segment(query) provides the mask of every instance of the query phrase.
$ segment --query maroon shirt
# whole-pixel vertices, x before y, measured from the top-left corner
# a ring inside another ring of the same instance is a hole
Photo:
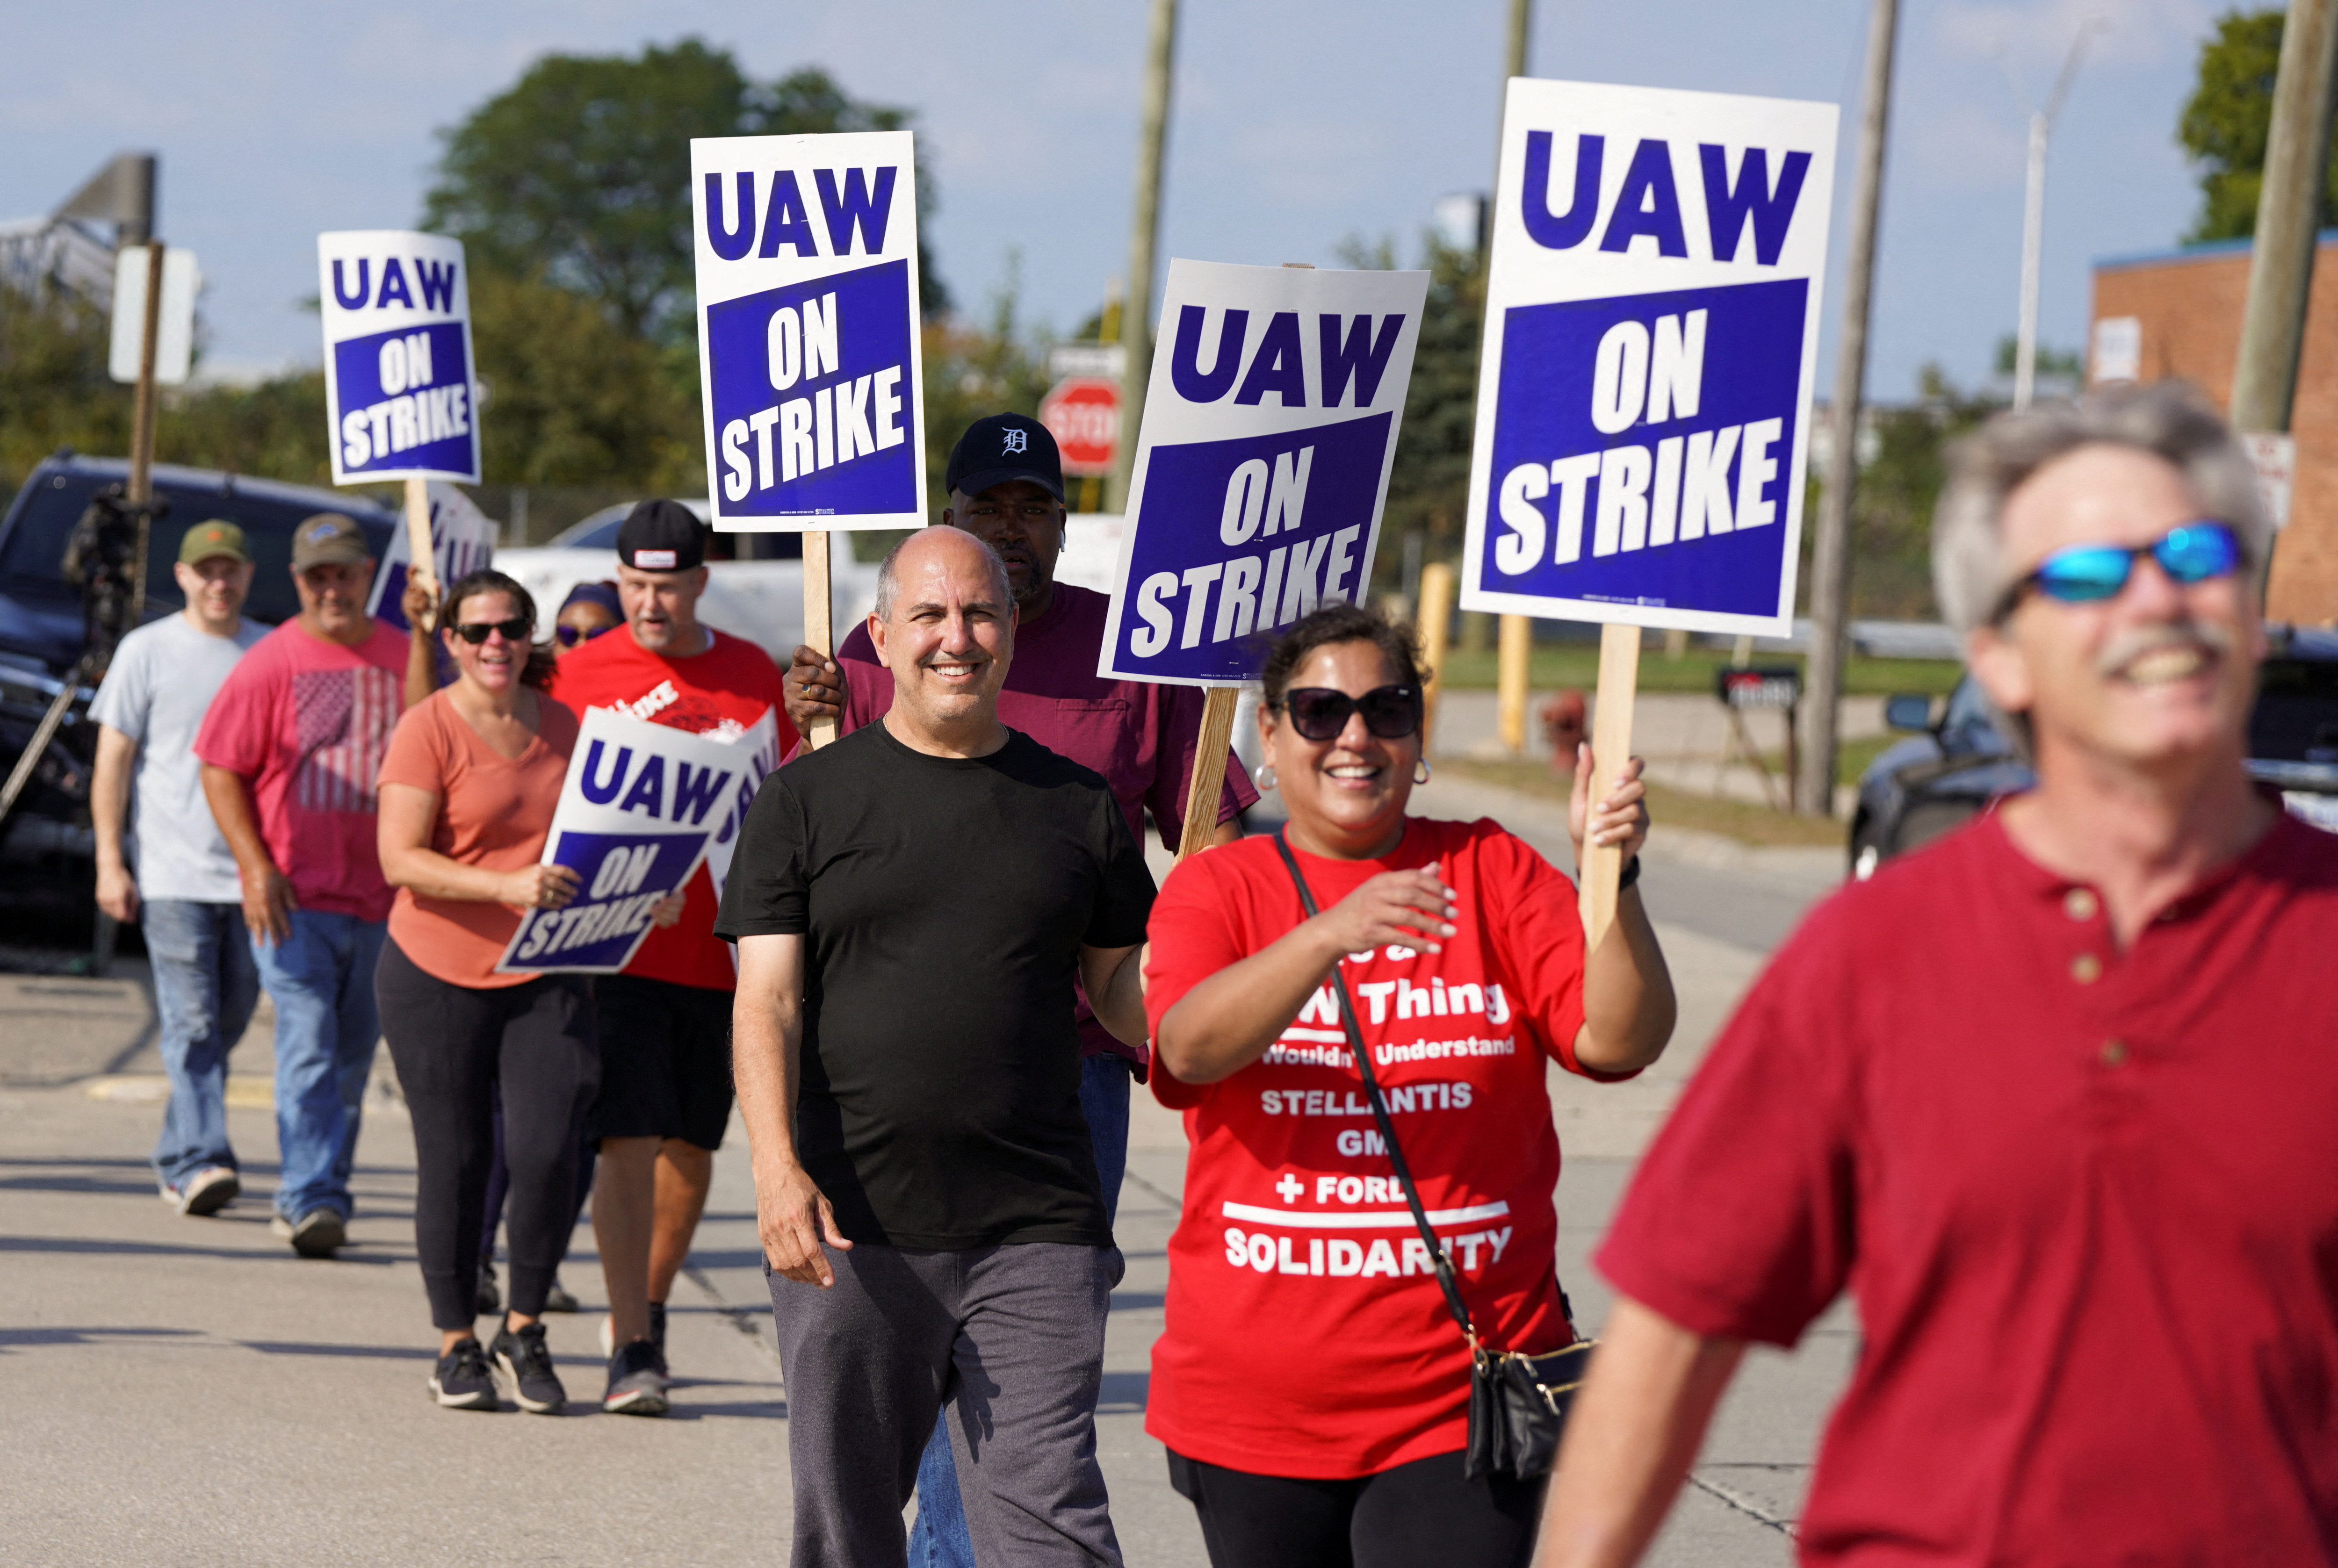
[[[1598,1261],[1621,1291],[1696,1333],[1788,1344],[1846,1287],[1856,1295],[1865,1338],[1853,1379],[1828,1429],[1800,1534],[1804,1562],[1828,1564],[2323,1563],[2338,1559],[2338,841],[2284,816],[2247,855],[2202,880],[2119,954],[2097,895],[2029,861],[1991,816],[1827,901],[1790,941],[1741,1007],[1644,1163]]]
[[[1049,609],[1017,628],[1015,652],[997,707],[1001,722],[1103,776],[1141,843],[1144,811],[1150,808],[1166,846],[1174,849],[1182,834],[1187,790],[1205,701],[1202,689],[1098,677],[1109,596],[1058,582]],[[893,703],[893,677],[879,660],[863,622],[846,638],[835,655],[847,687],[839,735],[881,719]],[[1217,820],[1228,821],[1259,799],[1238,759],[1229,752]],[[1114,1052],[1144,1066],[1148,1053],[1118,1041],[1096,1022],[1082,998],[1078,1017],[1086,1054]]]

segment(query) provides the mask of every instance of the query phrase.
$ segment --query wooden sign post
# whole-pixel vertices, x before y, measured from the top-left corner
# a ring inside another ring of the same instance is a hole
[[[404,513],[409,553],[408,579],[419,583],[435,596],[445,586],[437,581],[436,556],[432,535],[427,481],[419,475],[410,475],[404,480]],[[430,630],[437,617],[436,609],[425,612],[424,630]]]
[[[1230,751],[1233,726],[1241,693],[1239,687],[1213,687],[1207,691],[1202,725],[1197,741],[1193,772],[1189,779],[1185,812],[1177,857],[1180,860],[1209,846],[1218,825],[1218,805],[1223,789],[1226,759]]]
[[[1609,623],[1603,625],[1591,745],[1595,763],[1589,795],[1594,807],[1609,790],[1613,779],[1630,757],[1642,632],[1637,625]],[[1623,859],[1620,846],[1600,846],[1586,840],[1581,852],[1579,902],[1586,936],[1586,952],[1596,951],[1616,918]]]
[[[1455,578],[1453,567],[1440,561],[1425,565],[1420,575],[1417,624],[1426,665],[1423,716],[1421,729],[1421,753],[1426,759],[1430,753],[1444,668],[1450,643],[1450,620]]]
[[[833,658],[833,642],[830,555],[831,533],[816,529],[803,533],[804,642],[826,658]],[[837,737],[837,720],[830,719],[815,720],[802,736],[807,746],[815,750],[831,743]]]

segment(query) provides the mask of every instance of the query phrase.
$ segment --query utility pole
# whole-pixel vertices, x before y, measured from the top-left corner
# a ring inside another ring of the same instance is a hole
[[[1120,403],[1120,433],[1105,503],[1108,513],[1126,512],[1153,352],[1151,308],[1155,281],[1162,175],[1173,81],[1177,0],[1153,0],[1131,238],[1128,279],[1119,326],[1126,354]]]
[[[2284,29],[2257,216],[2241,341],[2230,408],[2233,426],[2245,432],[2285,432],[2289,430],[2311,283],[2331,131],[2333,58],[2338,58],[2338,0],[2291,0]]]
[[[2045,107],[2029,109],[2029,147],[2019,307],[2013,402],[2016,412],[2029,408],[2034,395],[2047,159],[2051,130],[2072,82],[2088,35],[2100,24],[2092,20],[2082,25]],[[2026,98],[2017,79],[2017,97]]]
[[[1815,538],[1810,601],[1812,632],[1806,667],[1806,691],[1800,712],[1799,766],[1793,784],[1796,808],[1808,815],[1832,815],[1840,701],[1847,636],[1851,510],[1858,467],[1857,445],[1891,93],[1899,0],[1873,0],[1864,76],[1860,147],[1832,409],[1832,441]]]
[[[1525,749],[1532,642],[1532,620],[1525,615],[1505,614],[1499,618],[1498,642],[1498,722],[1499,737],[1509,750],[1521,753]],[[1503,92],[1497,103],[1506,107],[1508,80],[1528,74],[1533,0],[1510,0]],[[1498,180],[1500,124],[1501,114],[1498,112],[1497,143],[1497,176]],[[1481,246],[1480,267],[1490,265],[1489,247]]]

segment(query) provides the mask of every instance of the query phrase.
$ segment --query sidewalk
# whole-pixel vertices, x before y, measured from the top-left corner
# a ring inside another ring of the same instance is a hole
[[[785,1407],[755,1237],[744,1141],[734,1122],[691,1265],[672,1303],[676,1409],[663,1423],[600,1415],[599,1278],[589,1227],[580,1229],[563,1279],[588,1305],[583,1316],[551,1318],[550,1340],[574,1403],[561,1420],[442,1412],[423,1393],[434,1347],[411,1246],[411,1132],[384,1083],[360,1142],[354,1244],[332,1263],[299,1260],[266,1228],[275,1153],[271,1115],[256,1104],[230,1111],[231,1133],[246,1161],[247,1197],[217,1220],[182,1220],[156,1200],[144,1159],[160,1118],[156,1103],[91,1096],[88,1074],[113,1071],[117,1096],[142,1083],[137,982],[0,981],[0,1367],[12,1412],[0,1432],[0,1524],[12,1560],[42,1563],[783,1563],[789,1505]],[[1588,1262],[1639,1153],[1769,945],[1840,868],[1832,851],[1747,850],[1679,836],[1649,852],[1646,885],[1684,999],[1682,1028],[1664,1063],[1631,1084],[1601,1088],[1550,1074],[1567,1165],[1560,1187],[1560,1271],[1586,1325],[1603,1320],[1610,1298]],[[1753,1353],[1652,1561],[1669,1568],[1784,1563],[1818,1426],[1856,1348],[1848,1312],[1838,1309],[1791,1356]],[[1113,1301],[1098,1444],[1130,1563],[1201,1565],[1199,1534],[1142,1421],[1184,1158],[1180,1122],[1139,1093],[1119,1231],[1129,1269]],[[1429,816],[1497,816],[1569,865],[1556,807],[1488,788],[1439,780],[1417,799]],[[237,1050],[238,1078],[265,1083],[265,1034]]]

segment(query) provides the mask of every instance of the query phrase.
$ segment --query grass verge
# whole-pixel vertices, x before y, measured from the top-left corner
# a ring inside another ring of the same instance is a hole
[[[1759,804],[1674,789],[1651,783],[1648,794],[1649,812],[1659,832],[1665,824],[1718,834],[1754,847],[1843,847],[1848,827],[1839,822],[1783,814]],[[1568,799],[1569,780],[1537,761],[1459,758],[1437,759],[1438,770],[1562,802]]]

